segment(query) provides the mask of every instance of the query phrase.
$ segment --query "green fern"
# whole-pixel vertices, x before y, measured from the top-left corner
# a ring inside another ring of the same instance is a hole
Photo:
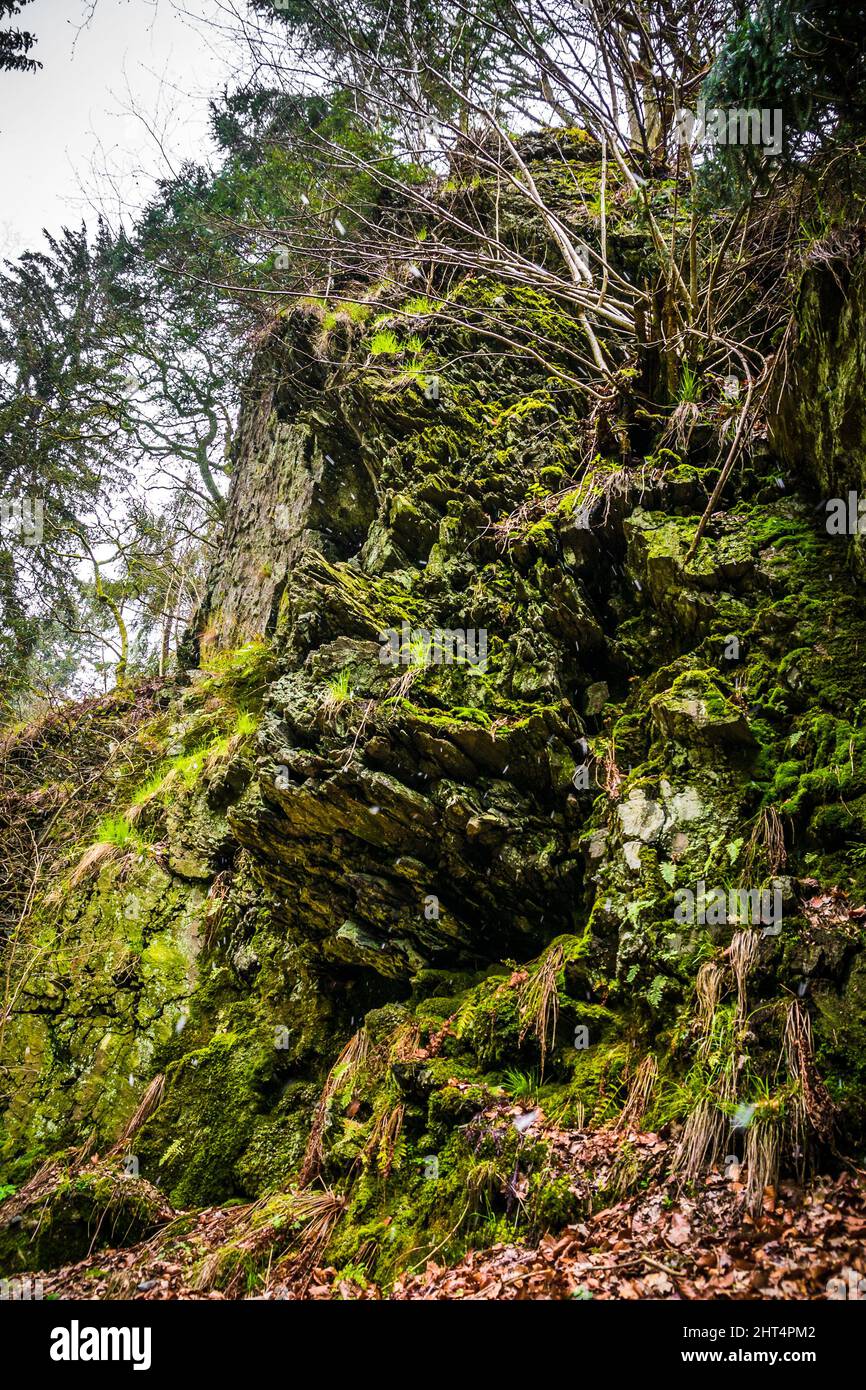
[[[534,1070],[527,1073],[514,1069],[509,1069],[504,1072],[504,1085],[514,1101],[534,1102],[540,1088],[540,1078],[538,1072]]]

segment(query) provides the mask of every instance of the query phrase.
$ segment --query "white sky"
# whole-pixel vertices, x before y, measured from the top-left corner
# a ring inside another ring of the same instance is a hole
[[[34,33],[39,41],[30,54],[44,64],[37,73],[0,73],[0,256],[14,256],[41,243],[41,227],[57,232],[61,226],[94,221],[99,205],[115,223],[124,204],[127,210],[148,199],[155,177],[187,155],[200,158],[208,154],[207,98],[232,80],[231,48],[218,32],[198,22],[214,10],[210,0],[94,0],[33,0],[13,23]],[[143,113],[146,123],[135,118],[134,107]]]

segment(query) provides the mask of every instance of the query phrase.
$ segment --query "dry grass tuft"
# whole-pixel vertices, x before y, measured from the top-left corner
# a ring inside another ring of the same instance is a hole
[[[725,1116],[714,1099],[704,1098],[688,1113],[672,1162],[672,1171],[687,1181],[693,1180],[715,1162],[721,1153],[728,1126]]]
[[[613,1125],[615,1129],[635,1128],[639,1126],[646,1112],[659,1075],[658,1066],[655,1056],[648,1054],[640,1063],[631,1082],[623,1109]]]
[[[87,849],[72,871],[68,881],[68,888],[74,888],[86,879],[98,873],[104,864],[118,857],[120,852],[119,847],[111,843],[105,842],[94,844]]]
[[[395,1165],[399,1167],[400,1149],[400,1140],[405,1112],[404,1104],[398,1104],[390,1109],[386,1108],[377,1115],[364,1149],[364,1164],[375,1162],[381,1176],[387,1178]]]
[[[326,1189],[321,1191],[301,1191],[263,1198],[232,1215],[220,1246],[206,1255],[195,1277],[194,1286],[198,1291],[206,1291],[221,1285],[228,1298],[243,1296],[267,1253],[292,1245],[291,1253],[282,1257],[274,1270],[281,1282],[292,1281],[294,1295],[302,1298],[317,1263],[329,1240],[335,1224],[345,1209],[345,1199]],[[271,1283],[270,1259],[265,1282]]]
[[[672,411],[660,443],[660,447],[673,447],[684,453],[688,450],[693,433],[701,418],[701,407],[694,401],[680,401]]]
[[[746,929],[735,933],[728,948],[727,953],[737,989],[737,1009],[738,1021],[742,1022],[745,1018],[747,1003],[747,985],[748,977],[758,957],[760,940],[760,933],[752,929]]]
[[[764,808],[756,818],[746,849],[746,861],[747,869],[750,873],[757,859],[765,858],[771,874],[780,873],[787,862],[787,854],[783,823],[778,811],[773,806]]]
[[[618,800],[620,793],[620,789],[625,778],[617,762],[614,738],[612,737],[606,745],[604,753],[601,759],[602,774],[601,784],[609,799],[613,801]]]
[[[783,1123],[781,1112],[774,1105],[763,1105],[755,1111],[746,1132],[744,1161],[746,1166],[745,1202],[748,1210],[755,1216],[761,1213],[766,1187],[775,1187],[778,1177],[782,1143]]]
[[[794,1140],[803,1149],[807,1125],[823,1143],[832,1144],[835,1125],[835,1108],[831,1097],[816,1068],[814,1056],[814,1046],[809,1015],[800,999],[793,999],[786,1014],[783,1045],[789,1075],[798,1083],[795,1107]]]
[[[711,1026],[721,995],[724,972],[718,962],[710,960],[703,963],[699,968],[696,979],[696,987],[697,1004],[695,1014],[696,1025],[702,1037],[702,1048],[706,1047],[711,1036]]]
[[[304,1222],[300,1233],[297,1252],[279,1263],[275,1271],[283,1283],[289,1281],[295,1286],[296,1296],[302,1297],[306,1291],[316,1267],[331,1237],[334,1227],[346,1208],[346,1198],[326,1189],[320,1192],[297,1194],[294,1204],[298,1219]]]
[[[520,987],[519,1008],[521,1023],[519,1038],[521,1043],[530,1030],[534,1032],[540,1046],[540,1073],[543,1078],[549,1036],[551,1046],[554,1042],[559,1010],[559,1000],[557,976],[564,963],[564,952],[561,944],[555,943],[541,955],[537,965]]]
[[[329,1073],[315,1111],[299,1180],[300,1187],[306,1186],[320,1171],[324,1158],[322,1139],[330,1103],[337,1090],[351,1084],[366,1062],[369,1052],[369,1037],[363,1026],[351,1037]]]
[[[130,1141],[151,1115],[155,1112],[162,1100],[165,1086],[165,1075],[160,1073],[155,1076],[148,1086],[140,1103],[118,1140],[109,1151],[109,1156],[122,1153]]]

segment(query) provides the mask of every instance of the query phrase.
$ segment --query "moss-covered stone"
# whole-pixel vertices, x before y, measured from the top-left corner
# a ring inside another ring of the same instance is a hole
[[[31,814],[52,862],[22,933],[3,948],[13,1001],[3,1025],[3,1176],[17,1185],[62,1145],[115,1145],[148,1094],[133,1140],[143,1177],[182,1208],[265,1197],[232,1247],[222,1286],[257,1277],[262,1232],[303,1240],[297,1184],[319,1177],[334,1196],[322,1259],[385,1282],[418,1261],[577,1218],[588,1202],[530,1118],[535,1109],[581,1131],[642,1115],[680,1126],[712,1098],[733,1057],[742,1101],[791,1108],[804,1078],[777,1074],[792,998],[805,1001],[822,1072],[854,1153],[864,1145],[862,999],[866,808],[863,596],[809,491],[852,478],[858,439],[851,383],[866,334],[853,270],[841,400],[852,419],[842,461],[812,457],[842,425],[827,377],[824,290],[804,288],[800,360],[813,363],[823,402],[804,459],[802,403],[777,428],[788,471],[756,439],[687,560],[715,473],[706,420],[674,451],[663,408],[634,400],[632,366],[612,382],[609,408],[590,415],[571,374],[582,330],[569,306],[538,290],[474,275],[448,288],[459,315],[439,315],[410,293],[381,320],[322,302],[284,312],[261,347],[240,432],[228,520],[180,681],[79,707],[68,736],[90,779],[86,811],[57,814],[75,796],[51,721],[10,744],[4,792]],[[784,883],[782,930],[750,937],[747,981],[736,979],[732,941],[749,923],[677,919],[678,894],[758,890]],[[569,224],[597,237],[599,170],[589,137],[569,131],[544,186]],[[610,201],[607,244],[626,266],[654,264],[642,199]],[[523,346],[544,340],[550,361],[504,353],[454,320],[494,306]],[[430,660],[436,631],[485,633],[485,661]],[[502,233],[525,248],[544,233],[504,193]],[[720,985],[705,1047],[695,986],[701,968]],[[442,196],[488,207],[493,187],[455,175]],[[37,1260],[64,1258],[73,1248],[59,1228]],[[663,179],[646,196],[672,219],[672,186]],[[74,1229],[90,1229],[91,1192],[72,1205]],[[628,1152],[608,1193],[637,1181]],[[411,659],[387,657],[407,625]],[[830,1151],[826,1130],[812,1115],[812,1143]],[[752,1007],[748,1029],[738,1012],[744,989]]]

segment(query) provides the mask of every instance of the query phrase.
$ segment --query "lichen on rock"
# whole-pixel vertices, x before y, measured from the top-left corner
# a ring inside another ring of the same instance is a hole
[[[565,1128],[667,1128],[682,1157],[697,1116],[714,1115],[702,1161],[713,1162],[740,1106],[773,1108],[787,1161],[831,1151],[830,1114],[854,1155],[864,1148],[863,943],[866,805],[862,604],[810,502],[811,472],[793,458],[797,411],[777,429],[784,465],[756,447],[692,559],[686,558],[704,505],[705,458],[673,455],[631,418],[584,456],[585,401],[553,389],[542,369],[455,351],[448,323],[424,328],[424,350],[441,375],[441,393],[429,400],[412,373],[371,373],[363,324],[338,363],[317,357],[305,308],[280,316],[259,351],[238,442],[225,533],[187,649],[195,663],[162,684],[73,711],[73,724],[129,722],[122,759],[100,738],[90,806],[53,823],[53,885],[36,899],[25,938],[4,944],[11,995],[3,1020],[3,1176],[15,1188],[71,1148],[66,1225],[52,1217],[29,1256],[37,1265],[73,1258],[103,1199],[112,1240],[132,1240],[157,1221],[160,1202],[181,1210],[263,1198],[254,1220],[301,1231],[314,1175],[334,1194],[319,1255],[388,1283],[426,1255],[568,1222],[638,1181],[628,1164],[594,1196],[556,1158],[543,1118]],[[56,804],[62,732],[51,725],[8,736],[5,796]],[[783,924],[711,921],[703,908],[704,887],[785,894]],[[546,297],[490,278],[468,277],[462,295],[497,297],[552,338],[575,327]],[[136,1160],[142,1187],[85,1180],[74,1166],[121,1143]],[[805,284],[802,353],[817,352],[815,292]],[[153,1078],[163,1077],[157,1105],[126,1133]],[[591,187],[594,152],[578,140],[574,162]],[[24,1268],[6,1222],[0,1264]],[[240,1265],[259,1248],[246,1228],[232,1248]],[[861,348],[866,327],[855,296],[846,309]],[[768,473],[786,465],[786,493],[768,492]],[[677,919],[678,892],[695,900],[694,920]],[[634,228],[622,228],[621,254],[637,255]],[[484,632],[484,662],[464,654]]]

